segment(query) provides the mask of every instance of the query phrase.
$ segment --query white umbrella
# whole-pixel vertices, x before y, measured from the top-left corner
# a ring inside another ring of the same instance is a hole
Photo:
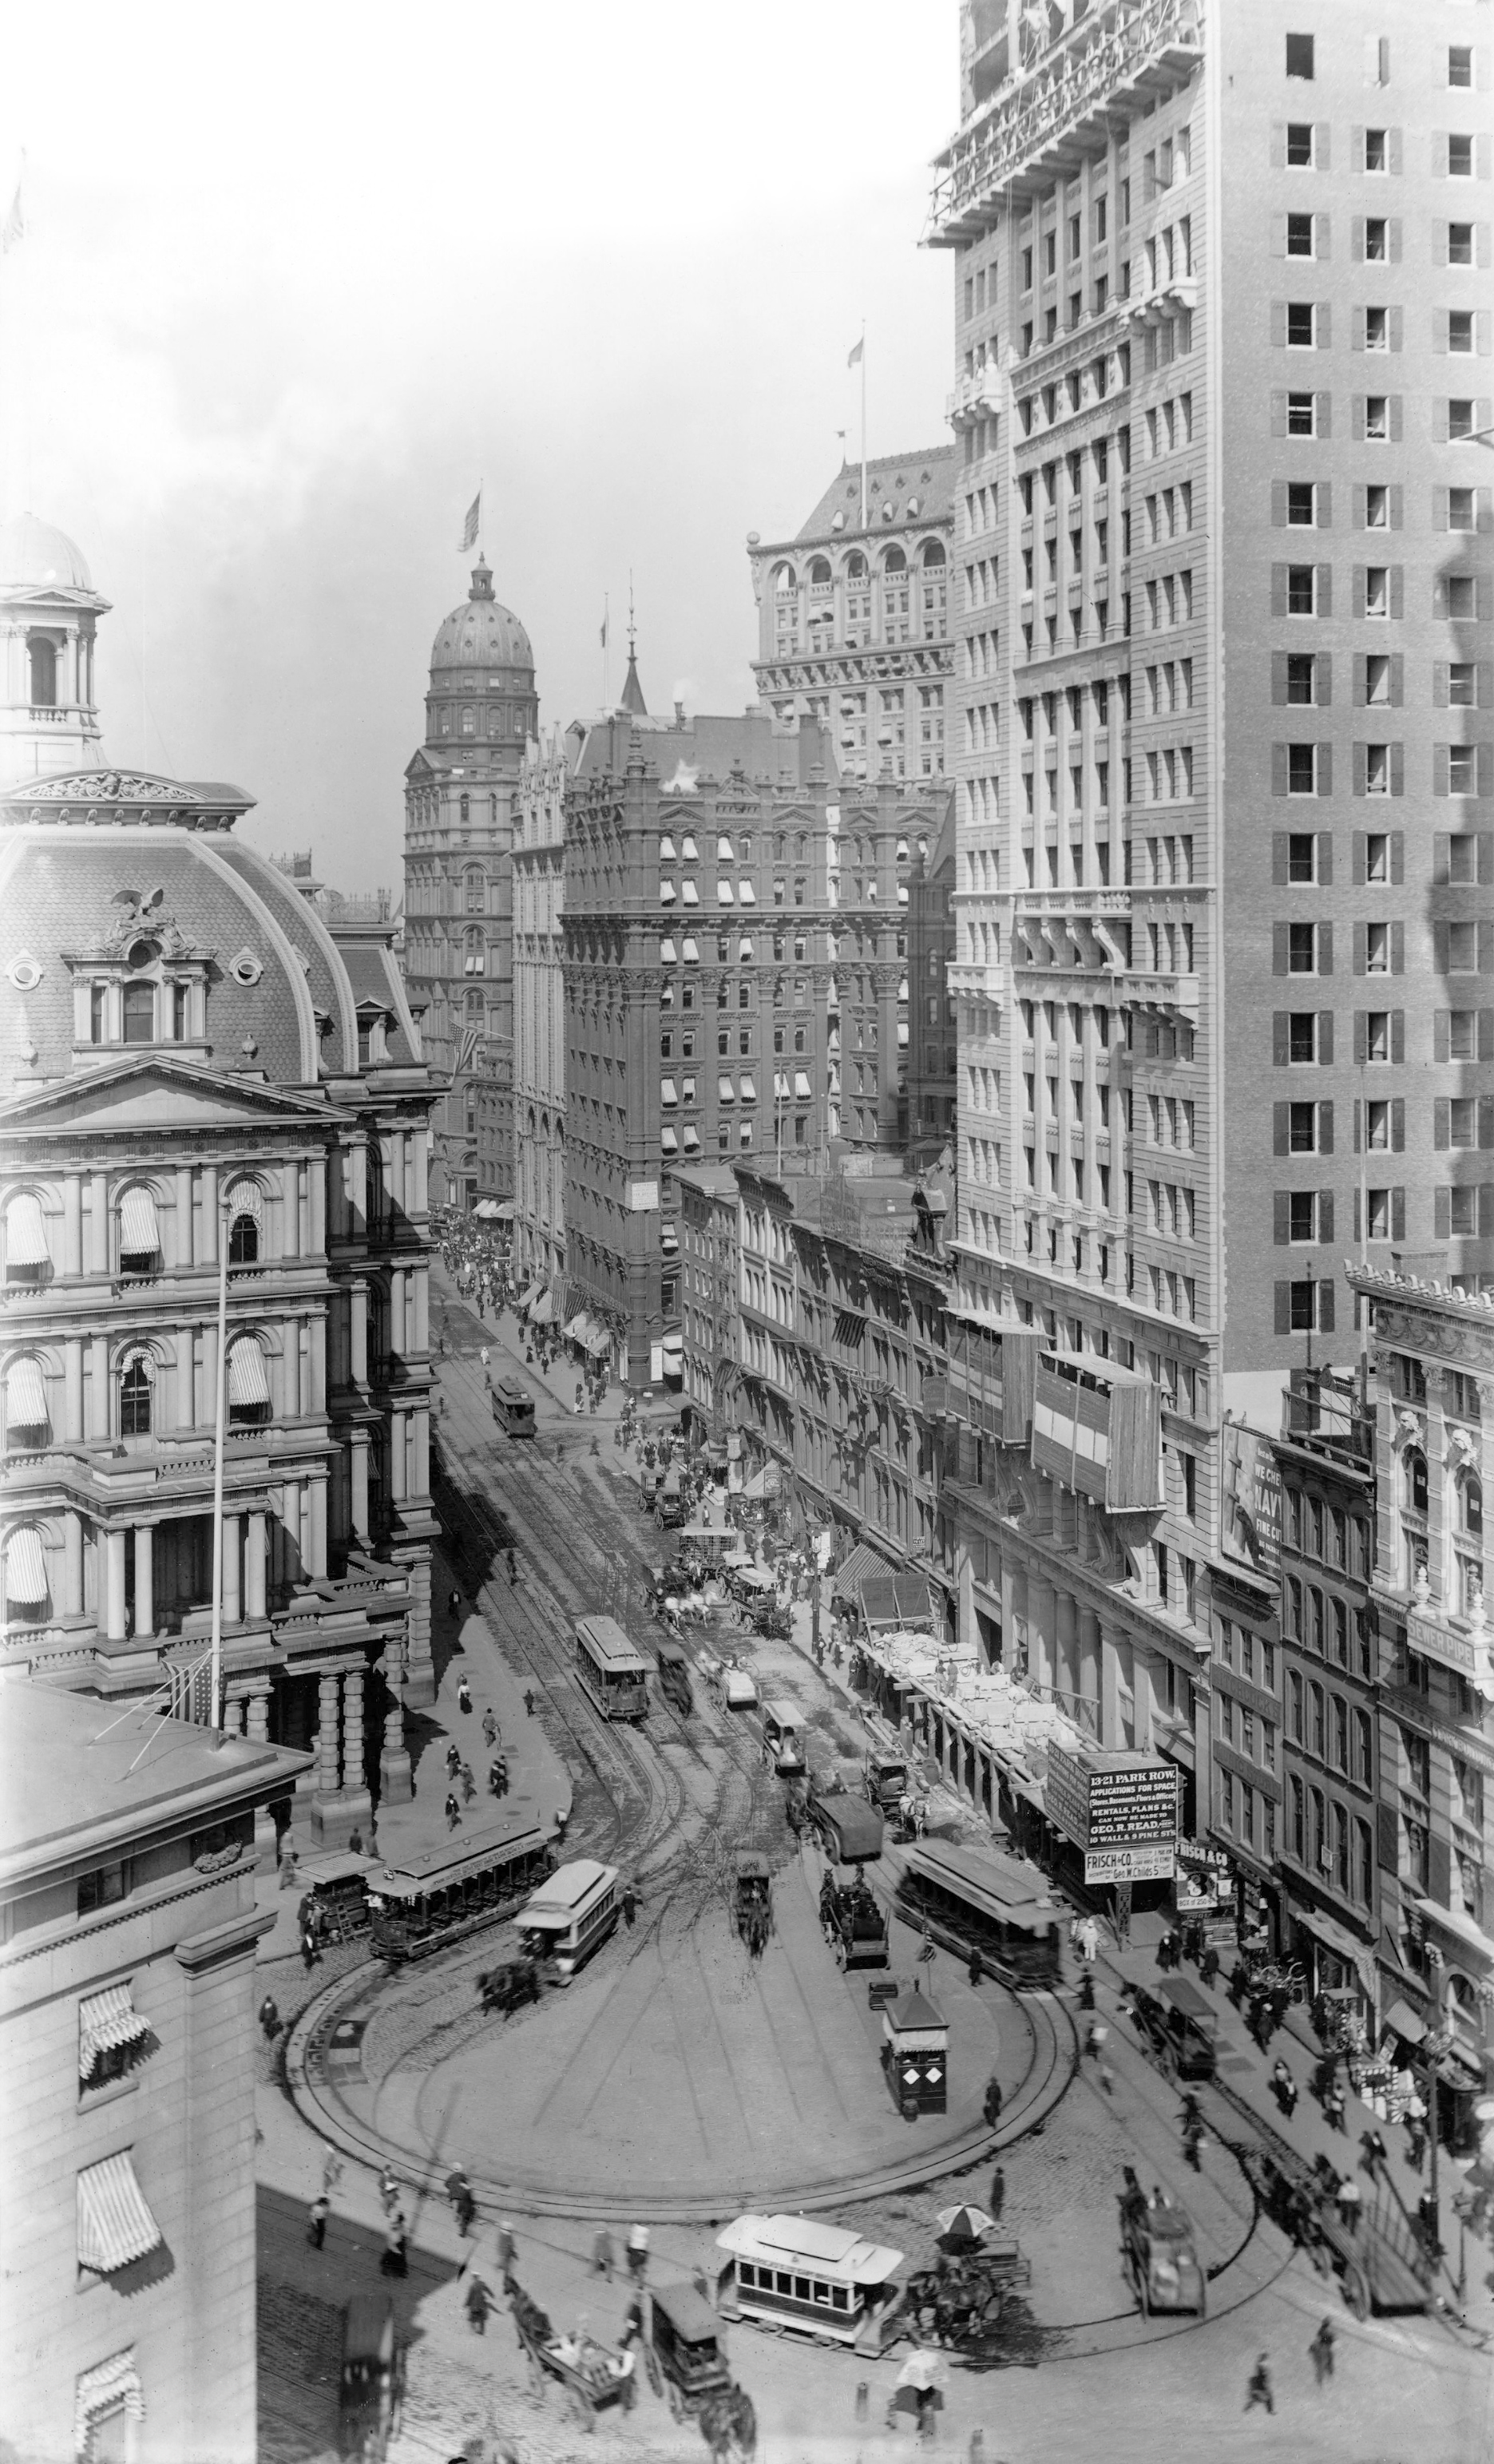
[[[948,2382],[948,2365],[942,2354],[931,2348],[918,2348],[912,2353],[902,2366],[895,2384],[899,2388],[904,2387],[919,2389],[941,2387]]]
[[[973,2205],[966,2204],[937,2211],[936,2220],[940,2233],[977,2241],[987,2233],[995,2231],[995,2221],[987,2212]]]

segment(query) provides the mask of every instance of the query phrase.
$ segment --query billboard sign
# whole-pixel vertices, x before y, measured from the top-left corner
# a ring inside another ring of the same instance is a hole
[[[1085,1851],[1165,1847],[1171,1857],[1178,1831],[1178,1773],[1175,1766],[1163,1758],[1130,1754],[1079,1753],[1049,1744],[1044,1796],[1049,1819]]]
[[[1274,1577],[1279,1570],[1283,1521],[1281,1480],[1271,1441],[1241,1422],[1226,1419],[1223,1425],[1223,1482],[1222,1553],[1263,1576]]]
[[[1106,1882],[1117,1884],[1174,1879],[1176,1852],[1171,1847],[1157,1845],[1130,1848],[1101,1848],[1085,1851],[1085,1879],[1087,1882]]]

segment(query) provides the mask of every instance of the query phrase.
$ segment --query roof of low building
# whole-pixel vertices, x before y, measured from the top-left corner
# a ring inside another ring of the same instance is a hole
[[[179,1816],[186,1806],[199,1805],[205,1817],[217,1806],[265,1801],[285,1792],[311,1762],[311,1756],[161,1716],[159,1703],[121,1709],[115,1705],[24,1680],[0,1684],[0,1887],[94,1852],[105,1860],[109,1848]]]
[[[864,531],[860,518],[861,462],[846,461],[788,544],[801,545],[831,539],[880,535],[910,520],[920,526],[938,525],[951,519],[957,465],[956,450],[948,443],[912,451],[869,459],[867,465],[868,521]],[[884,518],[886,507],[893,508],[891,519]]]

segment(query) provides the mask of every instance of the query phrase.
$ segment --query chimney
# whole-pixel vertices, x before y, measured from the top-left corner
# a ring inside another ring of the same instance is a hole
[[[683,699],[676,699],[673,704],[674,714],[674,725],[676,729],[683,729],[685,722],[685,705]]]

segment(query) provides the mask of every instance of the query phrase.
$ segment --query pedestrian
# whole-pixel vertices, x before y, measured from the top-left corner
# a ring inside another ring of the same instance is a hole
[[[1220,1959],[1217,1946],[1211,1940],[1205,1946],[1199,1965],[1201,1980],[1205,1987],[1212,1987],[1219,1972]]]
[[[1325,2316],[1307,2349],[1313,2365],[1316,2385],[1321,2388],[1333,2375],[1336,2337],[1330,2318]]]
[[[1087,1913],[1081,1925],[1080,1937],[1082,1955],[1087,1966],[1095,1963],[1098,1950],[1098,1927],[1093,1914]]]
[[[1417,2227],[1424,2251],[1429,2259],[1435,2260],[1440,2254],[1439,2224],[1439,2203],[1435,2191],[1429,2189],[1420,2195],[1417,2204]]]
[[[624,1891],[622,1898],[622,1908],[626,1925],[629,1930],[633,1928],[636,1915],[636,1898],[632,1889],[629,1885]]]
[[[382,2273],[402,2277],[407,2275],[407,2230],[403,2211],[398,2209],[386,2227],[384,2247],[380,2263]]]
[[[535,1705],[535,1696],[532,1688],[526,1688],[524,1699],[526,1712],[527,1716],[533,1716]]]
[[[297,1880],[297,1858],[296,1849],[287,1836],[279,1861],[279,1885],[282,1889],[295,1886]]]
[[[1247,2384],[1246,2413],[1260,2404],[1270,2414],[1274,2414],[1274,2395],[1266,2352],[1261,2352]]]
[[[614,2265],[614,2247],[609,2231],[604,2226],[599,2230],[594,2241],[592,2258],[592,2271],[610,2282]]]
[[[341,2156],[335,2149],[329,2148],[323,2163],[322,2190],[329,2198],[341,2180],[344,2169],[343,2162]]]
[[[319,1956],[315,1928],[309,1919],[302,1926],[300,1947],[304,1972],[309,1974],[318,1962]]]
[[[460,1776],[464,1804],[470,1804],[475,1793],[475,1785],[470,1763],[464,1761],[461,1766]]]
[[[326,2225],[329,2211],[329,2202],[324,2193],[319,2193],[311,2203],[308,2212],[307,2236],[309,2244],[314,2250],[320,2251],[324,2245]]]
[[[1365,2170],[1373,2178],[1378,2170],[1386,2166],[1388,2159],[1388,2151],[1379,2133],[1372,2128],[1361,2134],[1362,2163]]]
[[[1409,2113],[1406,2120],[1407,2145],[1407,2160],[1413,2171],[1419,2177],[1425,2160],[1427,2142],[1425,2127],[1419,2116]]]
[[[453,1832],[461,1823],[461,1811],[454,1792],[449,1792],[445,1804],[445,1812],[449,1833]]]
[[[1356,2182],[1351,2174],[1340,2181],[1334,2195],[1342,2223],[1349,2232],[1356,2230],[1362,2208],[1362,2194]]]
[[[556,1833],[557,1842],[560,1847],[564,1847],[569,1817],[568,1809],[559,1809],[556,1817]]]
[[[458,1589],[453,1587],[449,1595],[449,1613],[454,1618],[459,1615],[461,1595]]]
[[[465,1714],[470,1714],[472,1707],[472,1694],[468,1678],[464,1675],[459,1682],[458,1692],[458,1709]]]
[[[516,2243],[512,2222],[506,2218],[501,2220],[496,2240],[496,2251],[506,2288],[512,2279],[516,2251]]]
[[[386,2162],[380,2177],[380,2190],[381,2200],[386,2219],[391,2218],[398,2205],[398,2182]]]
[[[1271,2087],[1281,2111],[1285,2119],[1290,2120],[1294,2112],[1299,2093],[1290,2071],[1285,2060],[1279,2057],[1274,2066],[1271,2078]]]
[[[1101,2056],[1110,2032],[1104,2022],[1096,2018],[1091,2020],[1086,2035],[1085,2044],[1086,2053],[1097,2058]]]
[[[649,2238],[648,2227],[636,2223],[629,2230],[626,2247],[626,2255],[629,2273],[635,2282],[642,2284],[648,2264]]]
[[[999,2124],[1002,2107],[1003,2099],[1002,2090],[999,2079],[994,2073],[988,2080],[984,2095],[983,2107],[984,2120],[988,2128],[994,2128]]]
[[[500,1797],[503,1793],[503,1767],[499,1758],[495,1757],[490,1762],[488,1772],[488,1791],[495,1797]]]
[[[978,1948],[973,1948],[970,1955],[968,1970],[968,1981],[972,1989],[978,1990],[984,1975],[983,1964]]]
[[[259,2008],[259,2022],[267,2041],[273,2042],[280,2025],[278,2010],[273,1996],[266,1994]]]
[[[516,1585],[517,1578],[516,1551],[511,1546],[506,1552],[507,1569],[511,1587]]]
[[[499,1733],[494,1714],[490,1706],[484,1713],[482,1723],[482,1732],[485,1744],[491,1750],[497,1742]]]
[[[1004,2170],[999,2163],[993,2170],[988,2206],[993,2222],[1000,2223],[1002,2214],[1006,2187]]]
[[[356,1824],[349,1836],[347,1846],[349,1854],[361,1857],[363,1853],[363,1843],[360,1828]]]
[[[455,1779],[461,1764],[461,1751],[453,1738],[449,1744],[446,1755],[446,1766],[450,1779]]]
[[[465,2304],[472,2331],[478,2335],[484,2334],[491,2299],[487,2286],[481,2277],[474,2274],[470,2279],[465,2299]]]

